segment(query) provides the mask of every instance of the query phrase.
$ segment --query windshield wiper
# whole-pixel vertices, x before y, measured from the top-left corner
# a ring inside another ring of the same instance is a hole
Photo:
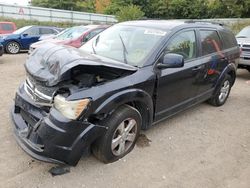
[[[92,41],[92,49],[94,54],[96,54],[96,51],[94,45],[95,42],[95,47],[99,41],[100,34],[96,39]]]
[[[92,49],[94,54],[96,54],[96,51],[94,47],[94,41],[96,40],[93,40],[92,43]]]
[[[126,47],[122,38],[120,34],[119,33],[119,37],[122,43],[123,49],[124,63],[128,64],[126,54],[128,54]]]

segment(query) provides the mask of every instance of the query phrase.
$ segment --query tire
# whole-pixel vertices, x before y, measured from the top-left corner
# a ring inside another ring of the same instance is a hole
[[[15,54],[19,53],[20,49],[20,47],[19,43],[15,42],[16,41],[13,41],[9,42],[6,46],[6,52],[10,54]]]
[[[232,85],[232,81],[231,77],[227,74],[226,73],[225,77],[220,84],[220,85],[217,90],[214,96],[208,100],[208,103],[214,106],[221,106],[226,102],[231,90]]]
[[[132,107],[127,105],[123,105],[115,111],[108,117],[99,124],[109,127],[105,134],[96,141],[92,147],[93,154],[102,162],[107,163],[113,162],[123,157],[131,151],[134,147],[140,131],[141,127],[142,119],[140,113],[136,109]]]

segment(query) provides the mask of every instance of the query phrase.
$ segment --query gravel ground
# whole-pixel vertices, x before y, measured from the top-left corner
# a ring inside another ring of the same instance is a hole
[[[127,156],[121,160],[111,164],[106,165],[98,161],[92,156],[86,158],[82,158],[76,167],[72,167],[70,173],[60,176],[52,177],[48,170],[55,165],[37,161],[33,159],[20,149],[15,140],[12,133],[11,122],[9,116],[9,110],[13,104],[14,93],[18,86],[25,79],[25,73],[23,65],[28,54],[21,54],[17,55],[5,55],[0,58],[0,72],[1,88],[0,93],[1,99],[0,104],[1,106],[0,111],[2,115],[0,123],[0,187],[16,187],[20,188],[37,187],[101,187],[105,188],[120,187],[141,187],[145,188],[149,187],[176,188],[217,188],[215,187],[224,188],[229,187],[246,188],[250,188],[250,106],[250,86],[247,82],[250,78],[250,74],[244,70],[239,70],[237,74],[238,77],[235,85],[232,90],[230,97],[224,106],[216,108],[204,103],[177,115],[163,122],[143,133],[151,141],[148,147],[137,147]]]

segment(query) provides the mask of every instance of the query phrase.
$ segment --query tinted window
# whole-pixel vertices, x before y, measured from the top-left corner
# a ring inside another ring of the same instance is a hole
[[[40,28],[40,33],[41,35],[46,34],[55,34],[56,33],[53,29],[47,28]]]
[[[1,24],[1,26],[2,30],[7,31],[13,31],[14,29],[12,24]]]
[[[220,31],[221,37],[222,37],[223,45],[223,49],[226,49],[231,48],[237,46],[237,42],[234,35],[230,32],[228,31]]]
[[[201,38],[202,54],[202,55],[206,55],[217,52],[221,51],[221,42],[218,35],[217,31],[209,30],[201,30],[200,32]]]
[[[196,41],[195,32],[193,31],[186,31],[176,35],[170,42],[167,47],[165,51],[167,51],[164,53],[174,53],[182,55],[186,60],[189,59],[195,58],[196,56]]]
[[[28,34],[28,36],[34,36],[39,35],[39,28],[35,27],[33,27],[29,29],[26,31],[22,33],[24,34]]]

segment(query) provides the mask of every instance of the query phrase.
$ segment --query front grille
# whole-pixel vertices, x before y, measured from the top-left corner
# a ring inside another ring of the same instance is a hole
[[[250,45],[245,44],[241,46],[244,48],[245,46],[246,48],[250,48]]]
[[[250,48],[242,48],[242,51],[245,51],[250,52]]]
[[[36,82],[28,77],[27,77],[26,81],[24,84],[24,88],[26,92],[35,102],[44,106],[50,106],[52,105],[53,95],[56,90],[56,89],[52,87],[50,88],[45,86],[38,82]]]

